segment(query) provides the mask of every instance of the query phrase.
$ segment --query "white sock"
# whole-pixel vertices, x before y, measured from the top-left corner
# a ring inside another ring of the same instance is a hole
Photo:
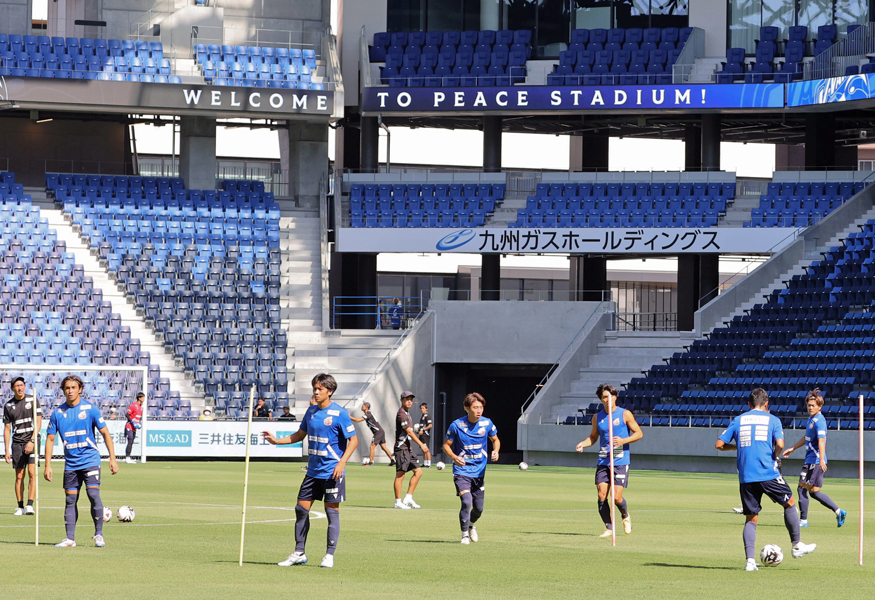
[[[840,508],[838,508],[834,511],[836,515],[838,515],[840,514],[842,509]]]
[[[410,494],[406,494],[404,500],[406,502],[409,500],[413,500],[413,496]]]

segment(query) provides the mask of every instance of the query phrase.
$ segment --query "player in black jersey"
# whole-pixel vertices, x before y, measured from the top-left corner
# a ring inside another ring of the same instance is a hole
[[[429,449],[430,443],[430,435],[433,425],[431,417],[428,414],[428,407],[427,403],[422,403],[420,406],[422,414],[418,425],[414,429],[425,447],[424,454],[424,468],[430,468],[431,464],[431,454]]]
[[[370,466],[373,464],[376,446],[377,448],[378,444],[388,457],[390,461],[390,465],[394,465],[394,459],[386,444],[385,432],[375,418],[370,410],[370,403],[364,402],[361,407],[364,417],[350,417],[353,422],[364,422],[374,435],[370,447],[370,455],[368,461],[364,466]]]
[[[36,514],[34,508],[36,468],[35,461],[38,437],[41,425],[42,411],[37,400],[31,395],[25,394],[26,385],[23,377],[17,377],[12,382],[11,386],[14,396],[5,405],[3,415],[4,424],[5,461],[12,464],[15,471],[15,490],[18,506],[14,512],[16,516]],[[27,506],[23,505],[25,468],[29,475]],[[34,406],[36,410],[36,427],[34,427]]]

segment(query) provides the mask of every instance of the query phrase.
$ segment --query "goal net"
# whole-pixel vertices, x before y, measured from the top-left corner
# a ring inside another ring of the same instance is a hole
[[[130,457],[146,461],[146,444],[142,443],[146,439],[148,425],[147,410],[149,399],[147,366],[122,366],[7,364],[0,364],[0,404],[4,404],[14,396],[10,384],[16,377],[24,377],[26,385],[25,394],[37,397],[43,411],[40,456],[44,456],[46,431],[52,411],[65,403],[66,399],[60,386],[62,380],[69,375],[75,375],[81,378],[84,384],[81,400],[97,406],[102,414],[112,438],[117,459],[124,457],[127,444],[125,430],[127,409],[136,399],[137,394],[141,392],[146,395],[142,408],[141,428],[137,431]],[[96,431],[95,436],[102,457],[108,458],[108,451],[102,436]],[[53,457],[63,457],[63,443],[60,438],[56,436]],[[0,438],[4,434],[0,429]]]

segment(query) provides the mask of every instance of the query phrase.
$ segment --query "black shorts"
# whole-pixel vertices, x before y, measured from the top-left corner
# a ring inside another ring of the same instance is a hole
[[[95,487],[100,485],[100,481],[101,467],[99,465],[79,470],[64,470],[63,486],[65,490],[72,490],[79,491],[83,484],[87,487]]]
[[[748,515],[755,515],[759,513],[762,507],[760,503],[761,499],[764,494],[770,498],[776,504],[783,505],[789,502],[792,498],[792,491],[782,477],[771,480],[762,482],[744,483],[740,483],[740,494],[743,507],[743,514]]]
[[[26,443],[19,443],[13,442],[11,445],[11,454],[13,469],[18,470],[24,469],[29,464],[35,464],[35,453],[25,454]]]
[[[484,478],[474,478],[467,476],[454,474],[453,479],[457,492],[457,496],[461,496],[462,492],[466,490],[471,493],[473,498],[483,497],[485,493],[485,485]]]
[[[378,446],[386,443],[385,431],[381,430],[375,433],[374,433],[371,445]]]
[[[630,465],[615,465],[614,470],[614,485],[618,487],[627,488],[629,475]],[[609,477],[610,465],[598,465],[595,474],[595,484],[598,485],[601,483],[610,484],[610,479]]]
[[[130,440],[134,440],[136,436],[136,430],[134,429],[125,429],[125,435],[126,439]]]
[[[430,447],[430,434],[428,433],[422,433],[418,435],[420,440],[427,448]]]
[[[812,487],[816,487],[821,488],[823,485],[824,474],[819,463],[813,464],[804,464],[799,479],[799,483],[808,485]]]
[[[421,468],[418,459],[414,454],[411,449],[405,448],[396,449],[394,458],[396,463],[396,472],[404,473]]]
[[[327,503],[342,503],[345,499],[345,477],[341,477],[339,480],[331,479],[317,479],[307,475],[302,482],[297,499],[300,501],[308,501],[323,500]]]

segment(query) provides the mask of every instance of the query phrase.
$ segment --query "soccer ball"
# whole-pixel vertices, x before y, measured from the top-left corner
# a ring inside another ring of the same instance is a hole
[[[112,511],[110,507],[104,506],[104,508],[103,521],[106,522],[110,521],[112,517]]]
[[[783,559],[783,552],[779,546],[772,544],[767,544],[762,549],[760,553],[760,560],[763,566],[770,567],[779,565]]]
[[[436,463],[435,466],[437,470],[444,470],[446,466],[444,462],[440,461]]]
[[[417,424],[416,423],[413,427],[413,429],[415,433],[419,433],[421,429],[421,425]]]
[[[522,462],[520,463],[519,464],[519,468],[521,471],[525,471],[528,470],[529,467],[527,463],[526,462]]]
[[[127,506],[121,506],[118,510],[117,517],[120,522],[132,522],[135,518],[135,511],[131,507]]]
[[[369,464],[370,461],[369,458],[363,458],[362,460],[362,464],[363,466]]]

